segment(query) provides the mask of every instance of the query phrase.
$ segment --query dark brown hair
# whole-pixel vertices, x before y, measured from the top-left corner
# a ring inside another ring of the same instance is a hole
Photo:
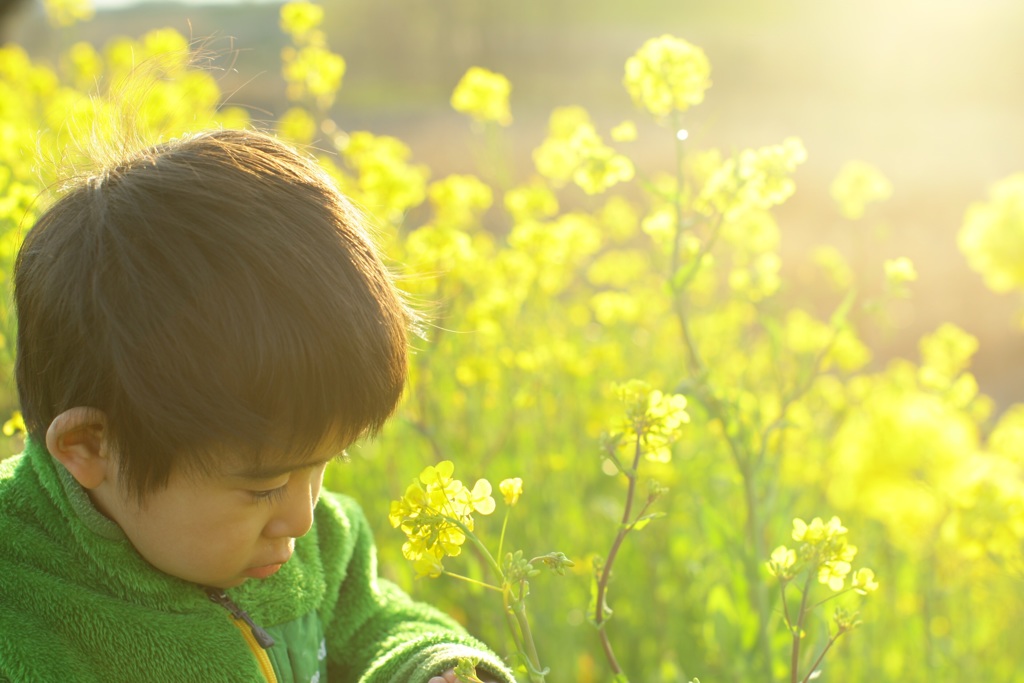
[[[129,489],[139,500],[165,485],[173,466],[210,472],[226,446],[255,459],[312,450],[330,434],[347,442],[379,429],[399,400],[406,376],[406,329],[411,317],[365,231],[363,220],[316,163],[269,136],[255,132],[215,131],[176,140],[137,153],[81,183],[62,196],[30,229],[17,259],[14,278],[19,329],[16,376],[25,421],[32,438],[42,440],[52,419],[76,405],[97,408],[107,413],[107,429]]]

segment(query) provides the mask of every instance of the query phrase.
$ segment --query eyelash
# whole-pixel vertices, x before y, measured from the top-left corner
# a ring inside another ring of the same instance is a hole
[[[249,492],[253,500],[258,504],[267,503],[271,505],[281,500],[285,493],[286,485],[277,488],[263,491],[251,491]]]
[[[251,498],[257,505],[268,504],[272,505],[281,500],[285,494],[287,484],[280,487],[272,489],[259,491],[248,491]],[[341,462],[347,462],[349,458],[347,451],[343,451],[334,458]]]

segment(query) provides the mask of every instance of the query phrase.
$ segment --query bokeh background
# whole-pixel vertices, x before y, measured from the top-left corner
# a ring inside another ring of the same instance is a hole
[[[868,282],[881,283],[881,263],[887,258],[910,256],[919,271],[913,299],[899,305],[885,328],[865,331],[879,365],[894,355],[915,355],[917,339],[943,321],[953,321],[982,340],[973,368],[983,390],[1004,406],[1024,396],[1024,339],[1013,323],[1021,304],[1013,296],[993,297],[957,250],[954,236],[970,203],[983,200],[992,183],[1024,168],[1024,45],[1024,4],[1014,0],[818,0],[614,1],[608,0],[327,0],[325,25],[331,44],[349,63],[342,88],[331,114],[343,129],[395,135],[409,144],[416,160],[431,166],[436,176],[471,170],[475,161],[470,129],[447,103],[453,87],[469,65],[481,65],[504,74],[512,81],[512,158],[525,169],[555,105],[584,105],[600,125],[639,117],[621,84],[622,64],[648,37],[670,32],[703,48],[711,61],[713,86],[704,103],[686,118],[693,147],[731,150],[773,144],[795,134],[805,142],[809,160],[796,172],[797,194],[778,210],[784,265],[795,278],[808,249],[823,242],[839,247]],[[278,55],[287,38],[278,30],[278,3],[177,3],[100,0],[95,18],[62,31],[50,27],[40,6],[29,0],[11,0],[0,33],[38,56],[53,55],[61,46],[82,39],[101,45],[113,35],[137,36],[151,28],[170,26],[222,53],[219,79],[230,100],[271,121],[286,108]],[[842,164],[852,158],[872,163],[894,183],[894,196],[855,225],[841,219],[827,189]],[[640,167],[668,167],[672,158],[663,136],[642,136],[630,152]]]
[[[377,533],[383,573],[420,598],[439,604],[506,655],[510,650],[500,610],[485,608],[490,593],[448,580],[416,580],[387,517],[388,506],[426,464],[449,457],[463,479],[523,477],[525,492],[509,526],[509,544],[565,552],[578,563],[569,575],[532,581],[531,611],[554,682],[596,683],[610,679],[588,620],[593,561],[607,556],[628,489],[601,445],[601,433],[622,428],[621,411],[606,386],[635,377],[687,395],[692,419],[665,462],[643,460],[642,491],[653,478],[670,489],[654,506],[667,514],[630,537],[615,566],[612,632],[626,669],[646,683],[793,681],[781,591],[765,565],[775,546],[793,541],[794,518],[839,515],[882,586],[863,606],[864,626],[831,654],[821,681],[1019,681],[1023,654],[1015,630],[1024,612],[1024,341],[1020,277],[1014,294],[992,293],[956,246],[964,215],[999,180],[1024,170],[1023,3],[998,0],[831,0],[678,2],[409,0],[324,0],[327,41],[348,62],[343,84],[329,111],[313,112],[329,128],[395,136],[411,148],[411,163],[430,167],[429,187],[387,139],[324,132],[321,159],[358,203],[379,202],[382,246],[404,275],[404,286],[440,311],[439,322],[414,346],[410,387],[399,413],[379,439],[354,449],[352,467],[331,467],[325,485],[358,497]],[[721,159],[687,155],[687,182],[728,185],[734,153],[763,164],[724,205],[643,194],[638,181],[613,188],[633,205],[565,186],[557,190],[557,214],[501,211],[509,187],[536,175],[532,155],[546,137],[553,107],[582,104],[602,133],[627,118],[637,121],[639,138],[620,146],[647,178],[674,186],[675,133],[635,107],[623,87],[623,64],[649,37],[675,35],[706,51],[713,83],[702,104],[683,113],[687,150],[721,149]],[[101,4],[92,19],[56,29],[36,3],[14,0],[3,5],[2,38],[22,45],[45,68],[20,80],[10,70],[21,56],[7,50],[2,72],[23,94],[72,71],[61,60],[70,46],[170,26],[213,55],[209,66],[227,100],[272,129],[289,109],[278,4]],[[0,171],[11,167],[33,197],[54,180],[35,177],[28,151],[34,144],[55,155],[67,141],[67,101],[41,86],[48,100],[11,107],[15,145],[0,147]],[[451,109],[452,88],[474,64],[510,78],[513,126],[475,122]],[[844,218],[829,188],[850,160],[869,162],[890,180],[895,191],[858,220]],[[774,229],[763,205],[762,182],[788,188],[783,158],[799,147],[769,148],[795,135],[809,154],[793,175],[797,193],[771,211],[780,226],[783,288],[771,298],[756,259],[775,256]],[[639,218],[667,216],[670,201],[693,219],[683,237],[716,244],[712,259],[695,259],[694,278],[669,287],[679,234],[641,227]],[[140,113],[168,115],[171,126],[211,125],[216,105],[173,92],[169,78]],[[813,262],[818,245],[834,245],[856,271],[857,296],[847,318],[831,315],[841,298]],[[1004,230],[1008,268],[1018,275],[1020,186],[983,227]],[[883,267],[901,256],[911,259],[919,276],[894,296]],[[9,262],[25,219],[9,206],[0,216]],[[445,567],[486,579],[468,551]],[[831,635],[827,616],[806,629],[817,648]],[[492,542],[499,519],[479,517],[480,532]],[[496,149],[507,154],[507,168],[492,167]]]

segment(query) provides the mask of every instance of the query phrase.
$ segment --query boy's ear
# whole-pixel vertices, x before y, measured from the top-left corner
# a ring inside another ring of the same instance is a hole
[[[46,446],[51,455],[63,465],[84,488],[93,489],[100,485],[109,475],[109,469],[112,464],[107,454],[106,441],[106,430],[107,420],[104,412],[95,408],[83,407],[74,407],[60,414],[51,422],[46,435]]]

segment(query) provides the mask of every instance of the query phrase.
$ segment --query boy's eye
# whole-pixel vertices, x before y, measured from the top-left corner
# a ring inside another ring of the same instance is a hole
[[[252,498],[256,503],[268,503],[272,504],[279,501],[284,496],[286,488],[286,485],[284,485],[273,489],[258,491],[249,491]]]

